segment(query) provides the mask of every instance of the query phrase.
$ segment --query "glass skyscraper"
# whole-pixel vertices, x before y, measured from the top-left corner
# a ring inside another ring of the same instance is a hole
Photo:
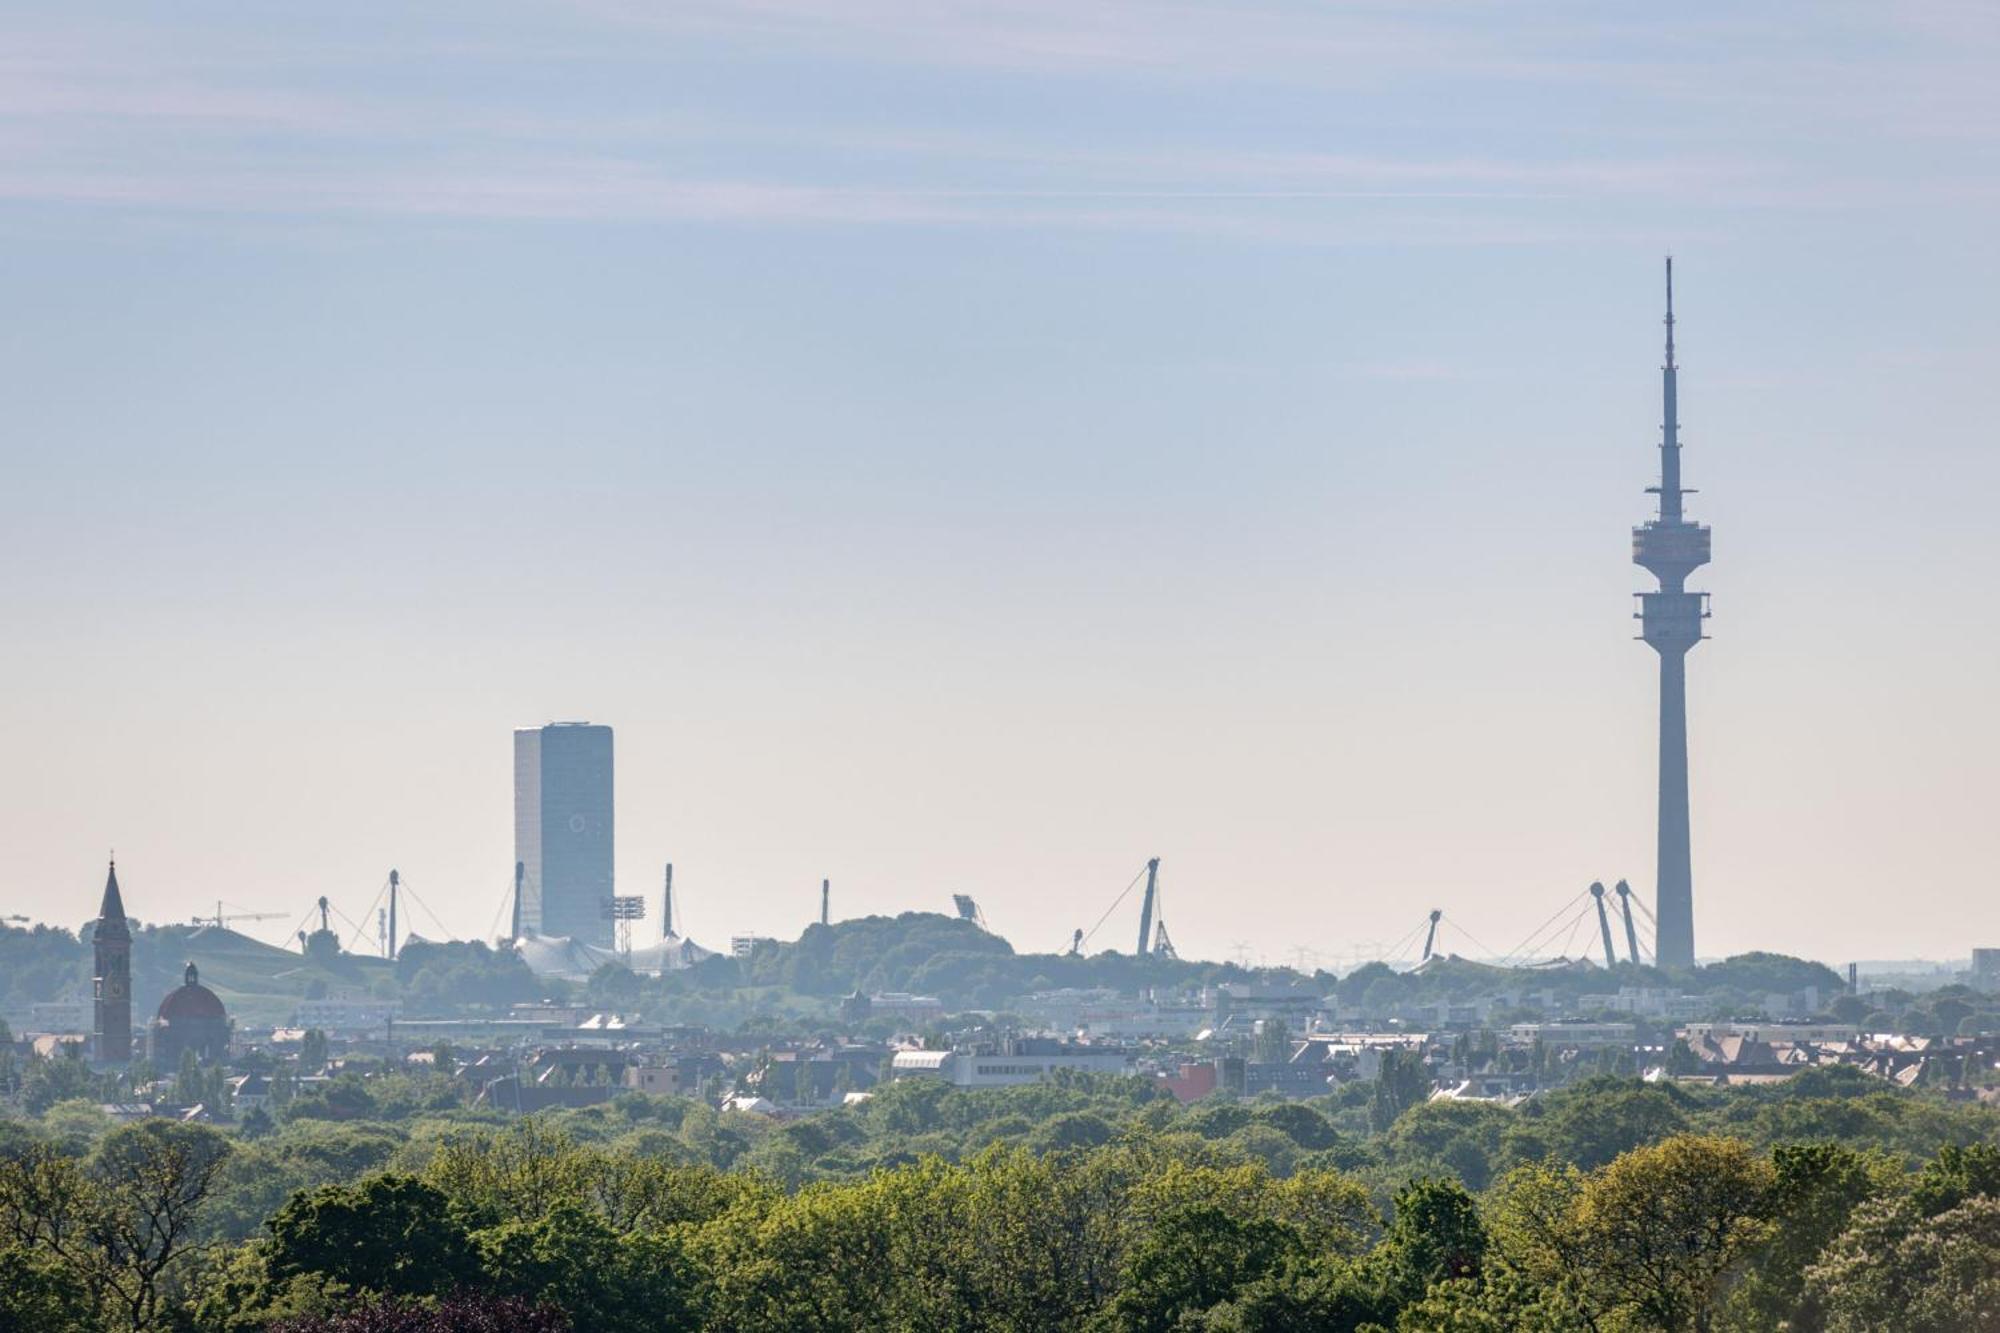
[[[613,924],[608,914],[613,891],[613,729],[587,723],[554,723],[515,731],[515,805],[516,857],[520,867],[520,928],[523,934],[564,937],[609,949],[613,944]]]

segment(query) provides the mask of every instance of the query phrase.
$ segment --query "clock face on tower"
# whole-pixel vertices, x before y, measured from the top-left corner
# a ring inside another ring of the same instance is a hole
[[[123,984],[118,978],[108,978],[105,983],[105,993],[111,998],[115,999],[122,996],[124,989]]]

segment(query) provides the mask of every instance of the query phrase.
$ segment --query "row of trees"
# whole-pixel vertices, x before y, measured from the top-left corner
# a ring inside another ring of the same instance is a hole
[[[1478,1194],[1451,1180],[1416,1177],[1381,1201],[1343,1171],[1313,1168],[1286,1176],[1203,1149],[1203,1140],[1133,1128],[1107,1144],[1040,1154],[998,1145],[961,1164],[931,1158],[789,1193],[767,1178],[590,1145],[531,1121],[454,1137],[416,1171],[382,1171],[293,1193],[248,1242],[221,1243],[202,1224],[232,1152],[227,1138],[204,1127],[154,1122],[114,1130],[85,1158],[39,1144],[0,1157],[0,1330],[63,1333],[167,1329],[204,1333],[510,1329],[513,1333],[816,1330],[973,1330],[1108,1333],[1412,1330],[1792,1330],[1975,1333],[2000,1327],[2000,1148],[1948,1147],[1914,1173],[1887,1155],[1822,1141],[1759,1152],[1738,1138],[1679,1133],[1588,1170],[1552,1161],[1518,1166]]]
[[[958,1163],[996,1146],[1040,1154],[1109,1143],[1135,1130],[1199,1142],[1210,1157],[1257,1163],[1277,1178],[1310,1169],[1338,1169],[1362,1183],[1382,1205],[1400,1182],[1417,1175],[1451,1178],[1479,1192],[1518,1165],[1551,1160],[1595,1170],[1625,1151],[1683,1133],[1728,1135],[1765,1151],[1781,1143],[1829,1140],[1883,1153],[1914,1167],[1946,1147],[2000,1141],[2000,1114],[1979,1102],[1898,1089],[1851,1069],[1812,1070],[1777,1085],[1743,1089],[1693,1089],[1600,1075],[1512,1107],[1479,1101],[1427,1100],[1424,1081],[1394,1061],[1381,1079],[1305,1102],[1211,1098],[1186,1107],[1146,1080],[1066,1077],[1023,1088],[971,1090],[906,1080],[878,1088],[869,1099],[786,1121],[722,1111],[692,1099],[622,1093],[597,1106],[549,1113],[548,1120],[576,1139],[636,1155],[759,1173],[791,1189],[817,1181],[849,1181],[929,1155]],[[501,1122],[501,1112],[470,1104],[464,1083],[435,1074],[395,1073],[364,1079],[350,1072],[266,1110],[239,1113],[232,1129],[237,1146],[219,1195],[232,1240],[248,1235],[293,1191],[375,1170],[421,1171],[438,1145],[471,1126]],[[41,1137],[82,1155],[113,1126],[92,1100],[58,1102],[31,1124],[0,1120],[0,1148]]]

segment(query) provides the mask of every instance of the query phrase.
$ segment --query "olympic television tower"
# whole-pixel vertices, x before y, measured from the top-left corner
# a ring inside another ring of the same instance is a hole
[[[1666,260],[1666,349],[1663,377],[1664,412],[1660,486],[1648,489],[1659,496],[1659,516],[1633,529],[1633,561],[1659,579],[1659,591],[1639,593],[1643,640],[1655,649],[1660,659],[1660,714],[1656,904],[1657,925],[1656,962],[1661,967],[1684,968],[1694,964],[1686,708],[1686,653],[1704,638],[1704,623],[1709,614],[1707,594],[1685,590],[1688,576],[1710,560],[1711,530],[1684,517],[1679,444],[1671,258]]]

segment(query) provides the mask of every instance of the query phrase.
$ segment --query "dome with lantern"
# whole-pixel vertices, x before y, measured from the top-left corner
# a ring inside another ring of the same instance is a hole
[[[193,1051],[199,1061],[208,1062],[221,1060],[227,1052],[230,1034],[230,1023],[225,1006],[214,992],[200,983],[197,966],[191,960],[185,967],[183,985],[167,994],[159,1006],[152,1034],[153,1062],[160,1069],[168,1069],[180,1062],[184,1052]]]

